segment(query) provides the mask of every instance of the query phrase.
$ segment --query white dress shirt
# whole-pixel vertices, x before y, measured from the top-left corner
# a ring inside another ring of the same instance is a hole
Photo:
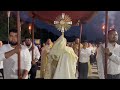
[[[37,62],[38,61],[40,57],[40,53],[38,47],[34,45],[34,51],[33,49],[34,57],[33,57],[36,61]],[[32,50],[30,51],[31,57],[32,59]],[[32,46],[32,43],[29,48],[28,48],[29,50]]]
[[[13,49],[15,49],[11,47],[10,44],[7,44],[3,45],[0,49],[0,60],[3,60],[4,74],[4,78],[7,79],[18,79],[17,70],[18,72],[18,55],[17,54],[13,54],[12,56],[7,59],[5,57],[5,52],[7,52]],[[22,71],[25,70],[29,71],[31,67],[31,56],[29,51],[25,46],[21,45],[22,49],[21,50],[21,62],[20,60],[21,64],[21,69]],[[27,75],[26,80],[28,77]]]
[[[3,61],[0,61],[0,69],[3,69]],[[3,45],[1,40],[0,43],[0,47]]]
[[[3,61],[0,61],[0,69],[3,69]]]
[[[89,48],[83,49],[85,48],[82,48],[80,53],[80,57],[79,62],[84,63],[89,62],[90,59],[91,51]]]
[[[108,58],[107,65],[107,74],[115,75],[116,74],[120,74],[120,44],[119,46],[116,42],[115,46],[112,46],[112,44],[108,43],[108,47],[110,51],[111,53],[112,51],[112,55]],[[104,75],[104,62],[105,60],[104,55],[105,57],[103,50],[105,47],[105,46],[103,43],[98,49],[97,54],[97,58],[98,72],[100,79],[104,79],[105,78]]]

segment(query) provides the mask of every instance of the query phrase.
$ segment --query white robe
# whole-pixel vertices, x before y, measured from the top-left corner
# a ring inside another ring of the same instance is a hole
[[[53,79],[77,79],[76,74],[75,76],[76,72],[76,68],[77,58],[70,55],[71,54],[66,52],[62,54],[58,62],[58,64],[54,75]],[[71,49],[72,52],[72,49],[70,48],[67,49]]]
[[[58,38],[58,39],[54,44],[49,54],[49,57],[52,57],[53,59],[54,60],[58,62],[53,76],[52,78],[55,79],[76,79],[76,66],[78,58],[74,51],[71,47],[66,46],[66,39],[62,36]],[[47,59],[51,62],[53,61],[51,61],[52,59]]]

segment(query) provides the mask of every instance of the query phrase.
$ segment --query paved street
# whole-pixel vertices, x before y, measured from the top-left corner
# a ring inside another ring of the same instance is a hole
[[[88,76],[88,79],[99,79],[97,69],[97,65],[93,65],[92,67],[92,71],[91,75]],[[40,78],[40,69],[39,71],[38,69],[36,78]]]
[[[97,65],[93,65],[92,68],[92,74],[87,77],[90,79],[99,79],[97,69]]]
[[[0,75],[0,79],[3,79],[2,76],[1,72]]]
[[[97,70],[97,66],[95,65],[93,65],[92,70],[92,74],[87,77],[90,79],[99,79],[98,76]],[[40,70],[37,70],[37,74],[36,78],[40,78]],[[1,77],[1,72],[0,75],[0,79],[4,79]]]

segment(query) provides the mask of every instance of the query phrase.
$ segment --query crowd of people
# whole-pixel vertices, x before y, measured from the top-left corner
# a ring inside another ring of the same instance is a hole
[[[86,40],[82,40],[80,44],[79,42],[80,42],[79,38],[76,38],[74,42],[67,42],[66,38],[62,35],[55,41],[53,42],[49,37],[46,42],[41,45],[35,45],[32,41],[30,37],[25,37],[24,43],[23,41],[21,45],[18,45],[17,36],[17,30],[12,28],[9,32],[9,44],[3,44],[0,40],[0,71],[4,79],[17,79],[18,77],[18,54],[20,49],[21,69],[21,79],[36,79],[36,75],[38,68],[38,62],[40,62],[40,78],[43,79],[88,79],[88,75],[92,73],[91,68],[94,64],[96,64],[98,68],[98,74],[100,79],[104,79],[105,78],[104,71],[104,65],[105,65],[104,61],[105,56],[104,54],[105,52],[108,58],[107,71],[108,69],[107,78],[110,79],[119,79],[120,77],[119,62],[120,64],[119,49],[119,45],[117,44],[118,36],[117,32],[114,28],[108,32],[108,48],[105,49],[104,43],[99,44],[91,43]],[[33,50],[33,58],[32,55],[32,48]]]

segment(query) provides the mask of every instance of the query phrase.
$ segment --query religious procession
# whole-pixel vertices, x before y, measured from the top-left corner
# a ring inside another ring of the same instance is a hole
[[[119,18],[120,12],[118,11],[0,11],[0,29],[1,27],[0,34],[0,79],[120,79],[120,44],[119,46],[120,41],[118,36],[120,32],[118,23],[119,21],[118,16]]]

